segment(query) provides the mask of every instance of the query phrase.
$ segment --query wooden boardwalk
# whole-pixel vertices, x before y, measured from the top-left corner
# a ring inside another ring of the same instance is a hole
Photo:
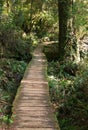
[[[33,58],[31,62],[28,66],[25,73],[23,80],[22,78],[21,84],[17,93],[17,95],[14,101],[13,106],[13,114],[16,115],[15,120],[14,118],[14,123],[10,130],[60,130],[58,126],[58,124],[53,113],[53,110],[50,102],[49,91],[48,83],[45,76],[46,64],[46,60],[44,55],[41,50],[42,50],[41,47],[37,47],[33,54]]]

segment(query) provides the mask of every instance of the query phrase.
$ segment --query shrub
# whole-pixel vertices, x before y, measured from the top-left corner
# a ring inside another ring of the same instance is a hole
[[[67,63],[63,62],[64,63],[54,62],[54,61],[49,63],[48,66],[49,83],[50,89],[51,100],[54,105],[56,109],[56,114],[62,130],[71,130],[69,129],[78,130],[83,130],[88,128],[87,115],[88,117],[88,101],[87,103],[88,97],[88,61],[86,58],[85,61],[78,64],[78,65],[74,63],[70,62]]]
[[[14,25],[11,20],[11,18],[9,19],[7,19],[7,21],[2,22],[0,26],[0,50],[1,58],[3,57],[16,58],[14,59],[29,61],[31,58],[30,49],[31,45],[29,39],[24,38],[22,37],[23,31],[19,28]]]
[[[5,103],[5,105],[3,104],[2,106],[6,108],[6,111],[4,108],[5,112],[4,110],[5,115],[7,112],[7,115],[10,111],[11,110],[7,108],[10,107],[11,107],[11,104],[13,100],[15,95],[21,79],[22,79],[25,69],[27,65],[26,63],[22,61],[18,61],[10,59],[6,60],[8,59],[3,59],[2,61],[1,59],[0,66],[0,98],[1,102],[3,99]],[[10,103],[10,106],[9,105]]]

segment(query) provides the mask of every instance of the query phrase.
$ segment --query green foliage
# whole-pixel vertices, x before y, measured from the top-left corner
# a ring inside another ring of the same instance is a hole
[[[7,125],[5,124],[10,124],[12,123],[12,119],[10,119],[11,111],[11,109],[12,105],[11,105],[16,93],[18,87],[21,79],[24,73],[25,67],[26,69],[26,64],[23,62],[19,62],[12,60],[6,60],[2,61],[2,65],[0,61],[0,65],[1,71],[0,75],[1,73],[0,80],[0,87],[1,85],[0,90],[0,110],[1,108],[0,116],[0,120],[1,126],[5,127]]]
[[[72,118],[68,118],[70,119],[64,119],[60,120],[60,122],[62,130],[80,130],[78,126],[74,125],[73,127],[73,122]]]
[[[58,92],[59,94],[58,90],[59,92],[58,87],[58,80],[54,78],[56,77],[51,76],[50,75],[49,80],[50,91],[51,97],[51,101],[53,102],[57,102],[58,100]]]
[[[33,27],[33,31],[35,31],[38,36],[41,37],[45,36],[47,33],[47,31],[48,33],[50,29],[51,29],[54,22],[54,16],[53,18],[52,14],[49,14],[51,13],[47,11],[44,11],[40,12],[40,13],[35,15],[35,18],[33,22],[34,23]],[[41,32],[41,30],[42,30],[42,31]]]
[[[27,65],[24,61],[18,61],[11,59],[2,59],[0,62],[0,108],[1,110],[0,115],[1,119],[0,117],[1,124],[6,123],[6,124],[8,123],[12,123],[12,120],[10,118],[11,113],[12,115],[11,111],[12,103],[14,98],[17,91],[17,89],[23,76],[25,70]]]
[[[16,59],[28,61],[31,59],[30,50],[31,45],[29,41],[30,40],[25,38],[24,40],[23,36],[22,38],[23,32],[20,28],[17,28],[12,22],[12,17],[11,17],[8,19],[6,18],[7,21],[2,22],[0,28],[0,42],[1,46],[0,53],[1,51],[1,56],[6,57],[14,58]],[[3,53],[2,51],[3,48]]]
[[[85,130],[83,129],[87,130],[88,126],[87,120],[88,112],[88,101],[87,103],[88,95],[88,62],[87,58],[84,62],[77,65],[74,63],[70,63],[72,62],[67,63],[63,62],[64,63],[54,62],[50,62],[48,68],[49,82],[50,90],[51,100],[53,104],[57,104],[55,106],[57,112],[56,113],[60,126],[62,130]]]
[[[88,12],[88,9],[87,11],[88,7],[88,1],[87,0],[83,1],[79,0],[75,2],[74,1],[73,8],[73,13],[75,22],[74,23],[75,28],[78,34],[79,36],[80,34],[80,36],[84,34],[88,34],[88,27],[87,23],[88,19],[88,14],[87,16]]]
[[[58,21],[58,18],[57,5],[56,6],[57,2],[55,1],[53,2],[52,0],[48,1],[43,0],[45,1],[37,0],[39,1],[32,1],[28,2],[30,1],[22,2],[24,3],[23,5],[21,1],[18,6],[18,2],[17,5],[15,12],[15,15],[13,12],[13,20],[16,26],[20,27],[25,32],[29,34],[32,32],[37,34],[36,35],[40,38],[43,38],[41,37],[48,35],[48,33],[53,35],[56,36],[56,35],[54,34],[58,32],[58,23],[57,25]],[[22,5],[22,9],[21,7]],[[56,29],[57,31],[55,31]],[[48,8],[49,7],[51,8]],[[54,40],[54,37],[53,38]]]
[[[73,78],[71,79],[75,78],[76,74],[77,76],[78,66],[76,63],[70,62],[62,62],[62,63],[57,61],[55,62],[53,61],[49,63],[48,64],[50,68],[48,69],[48,73],[49,75],[53,75],[59,78],[64,78],[68,79]]]
[[[3,130],[3,128],[7,129],[9,129],[9,127],[13,122],[13,120],[7,115],[3,115],[1,116],[0,117],[0,128],[2,128],[2,129]],[[2,109],[0,112],[1,113],[2,113]]]
[[[3,10],[2,6],[3,8],[3,0],[1,0],[0,3],[0,14],[1,14]]]
[[[12,92],[13,90],[13,93],[15,88],[16,90],[15,86],[14,86],[16,81],[18,81],[18,83],[21,79],[27,64],[25,62],[21,61],[17,61],[8,59],[7,61],[7,59],[3,59],[0,63],[0,69],[1,67],[0,71],[1,69],[0,73],[1,71],[0,75],[1,74],[0,78],[1,76],[0,85],[2,89],[3,87],[3,90],[7,91],[5,92],[10,92],[11,91]]]
[[[19,38],[17,42],[16,40],[16,43],[12,46],[14,47],[13,49],[10,45],[9,49],[8,47],[9,53],[12,49],[12,56],[11,56],[8,54],[10,58],[14,58],[21,61],[23,60],[27,62],[29,62],[32,56],[31,57],[30,50],[30,46],[31,48],[29,41],[28,40],[24,40],[24,41],[20,39]]]
[[[88,69],[87,67],[86,72],[82,72],[84,73],[76,79],[74,81],[72,85],[70,83],[70,89],[68,90],[69,94],[70,95],[66,96],[67,95],[67,91],[66,93],[65,97],[64,95],[65,100],[63,100],[63,106],[62,104],[58,110],[59,114],[58,112],[58,119],[59,119],[62,130],[67,130],[73,128],[73,130],[83,130],[88,128],[87,120],[88,110],[88,102],[87,104],[88,94]],[[63,91],[59,94],[58,92],[59,96],[61,93],[61,96]],[[70,117],[71,119],[69,122]],[[63,90],[66,91],[66,89]]]
[[[47,71],[48,71],[48,75],[54,75],[56,77],[57,76],[59,71],[58,72],[59,64],[57,60],[57,62],[51,61],[53,62],[48,62],[48,67],[49,67]]]
[[[5,116],[0,117],[0,122],[7,124],[10,124],[8,123],[12,124],[13,122],[7,115]]]
[[[33,51],[37,46],[40,42],[40,40],[39,40],[37,35],[35,34],[37,33],[31,33],[29,37],[31,45],[33,45],[31,47],[31,51]]]

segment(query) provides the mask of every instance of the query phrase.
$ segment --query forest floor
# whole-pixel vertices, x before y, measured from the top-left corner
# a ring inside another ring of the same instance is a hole
[[[21,82],[21,84],[16,97],[13,104],[13,114],[16,115],[12,128],[9,129],[12,130],[59,130],[59,128],[57,124],[57,122],[54,115],[54,111],[50,102],[49,91],[48,82],[47,82],[45,74],[44,74],[46,70],[46,60],[44,54],[42,53],[42,49],[41,47],[37,47],[34,52],[33,54],[33,58],[31,62],[28,66],[23,79]]]

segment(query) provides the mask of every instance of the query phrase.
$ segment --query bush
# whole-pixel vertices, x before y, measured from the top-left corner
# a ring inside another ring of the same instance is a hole
[[[30,39],[23,38],[22,35],[24,33],[21,29],[17,27],[12,23],[11,18],[9,19],[6,20],[8,21],[1,22],[0,29],[0,50],[1,58],[4,57],[10,58],[14,58],[20,60],[29,61],[31,58],[30,50],[31,46],[31,44],[29,40]]]
[[[63,103],[63,104],[62,106],[60,102],[59,101],[60,105],[60,106],[58,110],[58,116],[57,116],[60,122],[61,128],[61,129],[66,130],[68,130],[68,126],[70,126],[69,130],[71,129],[71,125],[74,129],[75,130],[79,130],[77,129],[85,130],[83,129],[87,130],[88,126],[87,118],[88,116],[88,101],[87,103],[88,97],[88,67],[87,70],[83,72],[83,74],[82,75],[77,77],[74,81],[72,85],[70,83],[70,86],[68,90],[69,95],[68,96],[64,95],[64,99],[62,99]],[[58,95],[62,95],[64,91],[65,91],[67,94],[66,89],[64,89],[58,93]],[[60,101],[62,100],[59,97]],[[71,118],[71,121],[68,120]],[[69,121],[68,122],[68,123],[65,122]],[[64,124],[63,122],[64,119]]]
[[[30,53],[30,47],[31,49],[29,42],[28,41],[24,41],[20,39],[21,40],[19,40],[13,45],[13,49],[11,45],[8,49],[8,57],[11,58],[15,58],[17,60],[23,61],[21,60],[28,62],[31,60],[32,56]],[[10,52],[12,52],[11,56],[10,53]]]
[[[22,79],[23,75],[27,65],[26,63],[22,61],[18,61],[10,59],[6,60],[8,59],[4,59],[0,61],[0,101],[4,101],[5,104],[2,103],[2,107],[4,107],[3,109],[5,114],[9,114],[10,111],[11,113],[10,108],[8,110],[8,107],[11,107],[11,104],[14,98],[18,87],[21,79]]]
[[[56,112],[58,120],[60,124],[61,129],[64,130],[71,130],[69,129],[76,130],[87,130],[88,126],[87,118],[88,114],[88,101],[87,103],[88,97],[88,61],[87,59],[84,61],[77,65],[77,64],[70,62],[67,63],[63,62],[64,63],[54,62],[54,61],[49,63],[48,66],[49,83],[50,89],[51,100],[54,105],[56,109]]]

